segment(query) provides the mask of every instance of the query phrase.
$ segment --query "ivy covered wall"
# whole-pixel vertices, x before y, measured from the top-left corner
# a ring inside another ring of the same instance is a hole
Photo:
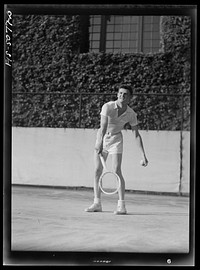
[[[143,54],[81,53],[87,51],[88,43],[83,41],[83,29],[87,34],[87,27],[84,27],[83,22],[87,24],[88,20],[79,16],[50,16],[32,15],[26,16],[14,15],[13,20],[13,75],[12,126],[72,127],[95,128],[99,127],[99,112],[104,102],[115,99],[118,85],[122,83],[130,84],[137,94],[153,93],[164,94],[177,94],[190,93],[190,60],[183,57],[188,57],[185,46],[180,46],[173,49],[167,48],[167,35],[163,34],[166,30],[166,19],[162,18],[162,31],[163,53]],[[180,130],[182,113],[184,117],[183,127],[188,130],[190,125],[190,100],[188,96],[181,100],[179,96],[160,96],[136,95],[129,105],[137,112],[141,129],[174,130]],[[94,93],[102,95],[81,95],[81,115],[80,112],[80,93]],[[53,96],[52,92],[61,92],[65,95],[57,94]],[[13,94],[17,92],[22,92],[25,94]],[[26,94],[31,92],[39,95]],[[68,93],[74,93],[74,95],[66,95]],[[114,95],[103,95],[107,93]]]

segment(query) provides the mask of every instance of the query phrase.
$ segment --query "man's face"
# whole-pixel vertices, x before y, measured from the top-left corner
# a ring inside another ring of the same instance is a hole
[[[118,99],[118,101],[122,103],[126,103],[127,104],[129,102],[130,98],[130,94],[128,89],[120,88],[117,95]]]

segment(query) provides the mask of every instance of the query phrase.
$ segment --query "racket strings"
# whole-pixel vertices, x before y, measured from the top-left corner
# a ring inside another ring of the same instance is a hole
[[[120,186],[120,182],[118,176],[115,174],[111,172],[107,172],[103,174],[100,180],[100,187],[104,193],[112,194],[117,193]]]

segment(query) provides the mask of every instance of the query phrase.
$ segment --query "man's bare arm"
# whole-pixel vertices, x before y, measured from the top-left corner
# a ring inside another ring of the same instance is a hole
[[[103,141],[105,134],[107,130],[108,122],[108,117],[103,115],[101,115],[101,119],[100,128],[98,136],[97,143],[95,147],[96,150],[99,155],[102,151],[103,149]]]
[[[147,166],[148,165],[148,161],[146,156],[143,143],[142,138],[139,132],[138,127],[139,126],[132,126],[131,128],[133,133],[134,133],[137,144],[141,152],[143,161],[144,162],[144,166]]]

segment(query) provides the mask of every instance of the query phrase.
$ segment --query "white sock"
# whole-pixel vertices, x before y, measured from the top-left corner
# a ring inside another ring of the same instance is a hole
[[[123,207],[125,207],[125,200],[118,200],[118,206]]]
[[[99,198],[94,198],[94,203],[101,204],[101,199]]]

